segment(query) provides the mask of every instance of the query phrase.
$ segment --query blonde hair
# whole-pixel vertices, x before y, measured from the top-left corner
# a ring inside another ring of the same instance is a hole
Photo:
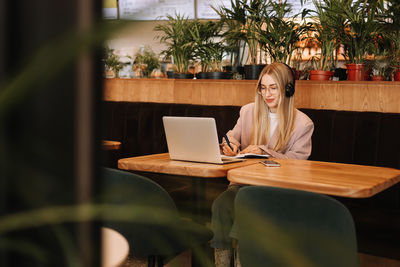
[[[273,149],[276,151],[282,151],[286,145],[292,133],[295,118],[294,97],[287,97],[285,94],[285,87],[289,82],[293,82],[294,77],[292,72],[287,65],[275,62],[265,67],[260,74],[256,87],[254,112],[253,117],[253,125],[251,135],[251,144],[255,145],[268,144],[269,140],[270,123],[269,115],[270,111],[268,106],[261,95],[257,93],[261,84],[261,80],[264,75],[270,75],[275,81],[280,92],[280,97],[277,109],[278,125],[276,131],[278,131],[278,136],[277,141]]]

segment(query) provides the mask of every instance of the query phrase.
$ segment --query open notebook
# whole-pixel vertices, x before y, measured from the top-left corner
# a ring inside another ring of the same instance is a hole
[[[163,116],[163,122],[170,158],[174,160],[192,161],[197,162],[221,164],[242,161],[243,159],[228,157],[223,157],[220,153],[216,124],[214,118],[186,117]]]

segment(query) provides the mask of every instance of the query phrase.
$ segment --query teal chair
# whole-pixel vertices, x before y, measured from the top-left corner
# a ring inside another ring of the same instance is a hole
[[[304,266],[337,267],[350,267],[359,266],[355,229],[352,217],[348,210],[340,203],[331,197],[315,193],[297,190],[260,186],[247,186],[239,190],[235,200],[235,223],[232,230],[237,235],[239,247],[239,257],[243,267],[271,266],[278,267]]]
[[[158,266],[163,266],[164,262],[170,258],[188,249],[192,249],[192,261],[198,264],[203,262],[205,257],[204,250],[207,243],[212,237],[212,231],[204,226],[187,219],[181,217],[173,201],[166,191],[157,184],[147,178],[129,172],[107,168],[103,168],[103,177],[101,203],[106,204],[115,205],[116,208],[107,216],[102,225],[114,229],[123,235],[128,240],[131,255],[142,258],[146,256],[149,260],[149,266],[153,266],[157,263]]]

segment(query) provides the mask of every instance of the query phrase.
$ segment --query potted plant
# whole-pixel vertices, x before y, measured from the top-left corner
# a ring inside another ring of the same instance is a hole
[[[272,62],[283,62],[288,64],[292,61],[293,52],[297,49],[296,44],[301,40],[303,35],[308,31],[309,26],[305,24],[298,24],[296,21],[300,13],[292,15],[292,6],[285,1],[279,2],[269,0],[262,12],[262,16],[266,22],[258,27],[257,30],[261,46],[266,53],[266,56],[270,57]],[[303,19],[306,12],[301,14]]]
[[[150,46],[147,45],[142,48],[136,53],[135,58],[134,64],[139,65],[142,69],[144,78],[145,77],[149,77],[153,70],[160,67],[160,63],[158,57],[154,51],[152,50]]]
[[[172,61],[175,66],[175,71],[174,78],[193,78],[193,74],[189,72],[189,68],[194,56],[194,50],[193,46],[194,44],[191,32],[192,27],[194,27],[195,22],[188,19],[189,18],[182,15],[176,14],[175,13],[175,17],[167,14],[168,21],[164,24],[160,24],[155,26],[154,30],[162,32],[162,35],[157,36],[161,43],[162,43],[168,47],[162,51],[163,55],[171,57]]]
[[[344,45],[345,51],[344,55],[348,63],[346,64],[348,71],[348,80],[364,80],[364,66],[363,64],[365,56],[373,51],[373,41],[377,34],[382,31],[382,25],[375,17],[378,7],[378,1],[363,1],[359,0],[355,2],[348,0],[335,1],[335,9],[338,14],[341,14],[345,20],[343,27],[339,30],[340,36],[340,42]]]
[[[198,79],[206,78],[219,79],[223,79],[228,78],[228,73],[223,71],[222,64],[222,60],[226,50],[226,46],[219,40],[215,40],[220,37],[222,23],[220,22],[211,21],[203,22],[199,21],[195,21],[194,25],[191,30],[192,35],[194,44],[193,43],[195,59],[199,59],[201,67],[201,71],[195,75]]]
[[[262,56],[259,52],[260,47],[257,29],[263,25],[264,19],[262,15],[266,5],[263,0],[231,0],[231,9],[224,7],[220,7],[219,9],[215,9],[220,16],[222,21],[227,25],[227,29],[223,35],[224,39],[231,49],[236,48],[236,55],[240,61],[235,62],[240,62],[245,59],[239,57],[241,45],[245,43],[246,50],[243,46],[242,52],[247,51],[247,60],[244,61],[248,63],[244,66],[246,79],[258,79],[259,74],[266,64],[262,64]]]
[[[391,60],[389,49],[391,44],[389,39],[382,35],[377,39],[375,43],[374,58],[370,67],[372,74],[371,81],[382,81],[387,80],[387,77],[391,75],[393,62]]]
[[[337,29],[342,27],[344,23],[344,18],[339,14],[335,12],[334,0],[313,0],[313,2],[315,9],[309,12],[314,21],[309,24],[312,31],[311,39],[320,50],[318,54],[314,56],[310,59],[311,65],[310,76],[310,80],[329,80],[335,74],[330,70],[335,69],[338,60],[336,51],[338,51],[340,44],[338,41]]]
[[[231,7],[227,8],[226,6],[212,7],[214,10],[220,17],[219,21],[221,22],[224,29],[221,36],[223,41],[226,45],[226,51],[230,54],[230,58],[231,66],[227,66],[227,70],[233,73],[238,73],[243,76],[244,72],[243,62],[245,54],[246,41],[245,32],[241,30],[244,29],[246,25],[247,19],[246,9],[245,6],[245,2],[238,0],[231,0]]]
[[[372,75],[371,80],[374,81],[385,81],[386,79],[385,75],[388,68],[387,61],[383,60],[376,60],[372,68]]]
[[[400,3],[395,0],[385,0],[385,6],[381,7],[381,11],[378,16],[378,20],[382,22],[384,30],[383,32],[386,37],[390,40],[389,52],[388,57],[390,60],[390,64],[394,71],[394,81],[400,81]]]
[[[114,53],[114,49],[110,49],[107,45],[104,50],[104,57],[103,61],[105,65],[105,77],[107,78],[111,78],[118,77],[119,73],[119,71],[126,65],[130,63],[125,63],[120,61],[120,57],[116,54]]]

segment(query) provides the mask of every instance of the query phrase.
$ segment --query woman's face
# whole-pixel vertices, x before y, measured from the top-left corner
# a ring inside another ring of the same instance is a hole
[[[272,113],[276,113],[280,99],[281,95],[278,85],[275,81],[270,75],[266,74],[262,77],[260,85],[260,92],[265,102],[269,108]]]

